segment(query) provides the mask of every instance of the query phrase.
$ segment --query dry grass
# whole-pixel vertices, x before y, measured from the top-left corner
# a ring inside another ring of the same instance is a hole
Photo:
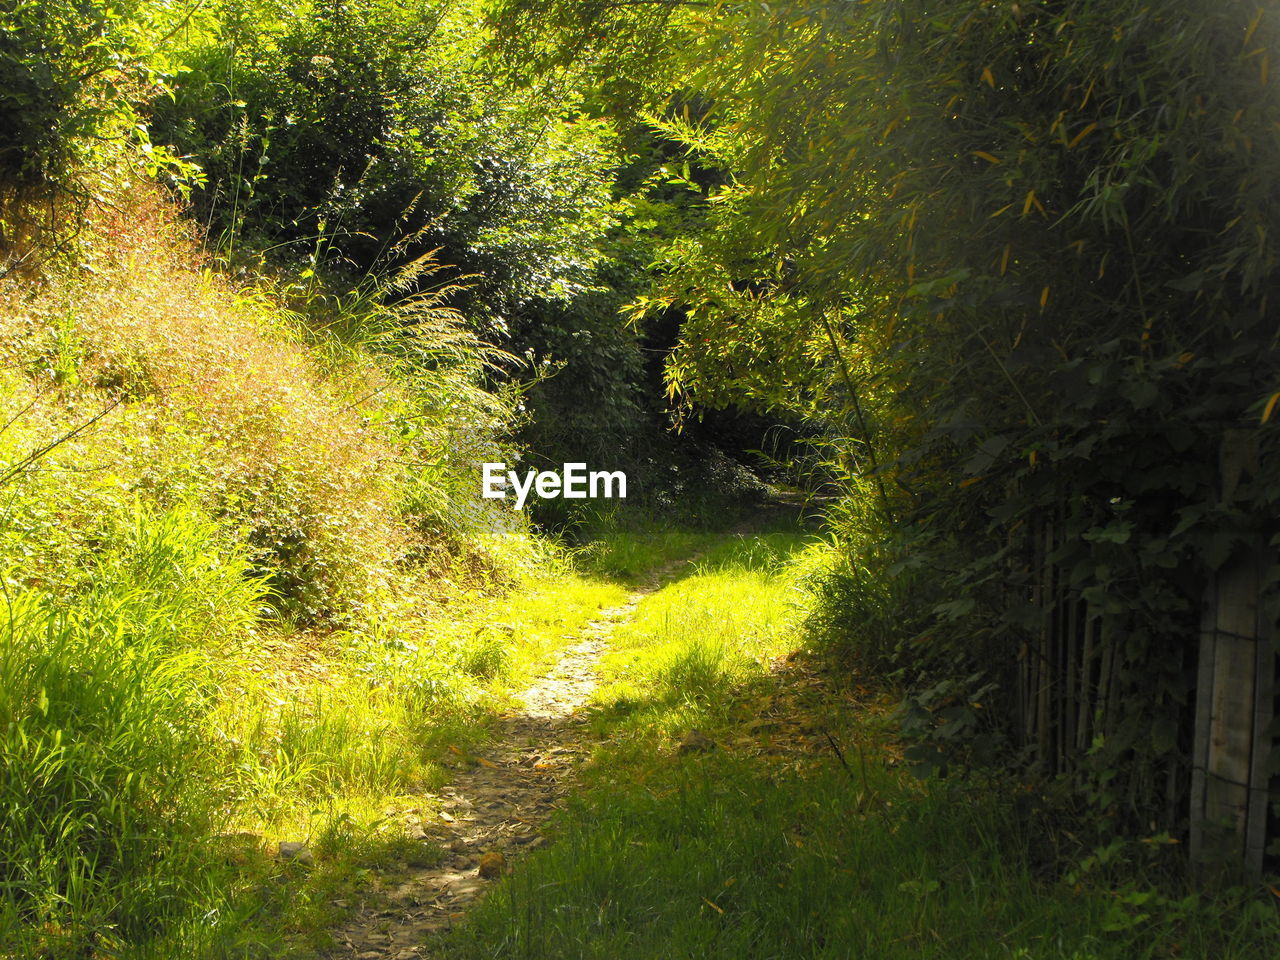
[[[9,417],[31,405],[19,418],[33,444],[69,428],[114,401],[122,402],[90,430],[51,456],[48,466],[58,469],[108,469],[121,486],[163,503],[192,500],[239,525],[285,611],[301,622],[325,622],[365,615],[413,558],[478,579],[495,574],[496,564],[473,550],[461,565],[423,534],[424,524],[402,514],[413,454],[394,436],[398,418],[415,401],[374,359],[346,350],[339,377],[321,373],[313,344],[304,343],[305,319],[282,308],[260,289],[235,285],[209,268],[189,224],[179,220],[172,205],[152,191],[135,190],[93,219],[82,265],[32,282],[0,282],[0,362],[10,375]]]

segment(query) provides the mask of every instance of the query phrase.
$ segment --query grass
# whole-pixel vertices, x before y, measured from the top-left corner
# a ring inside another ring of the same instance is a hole
[[[656,571],[696,555],[718,541],[720,534],[711,531],[683,529],[656,522],[633,521],[613,529],[597,529],[590,535],[594,538],[574,550],[576,563],[586,571],[599,577],[634,586],[642,583]]]
[[[634,621],[616,631],[594,722],[600,743],[585,775],[586,787],[556,822],[553,843],[528,858],[436,949],[451,960],[713,958],[1035,958],[1077,960],[1182,957],[1266,958],[1280,952],[1280,927],[1269,894],[1242,890],[1202,896],[1160,874],[1158,844],[1118,842],[1091,868],[1059,876],[1040,796],[1019,783],[914,780],[898,762],[887,697],[815,672],[805,657],[779,658],[797,645],[803,614],[796,574],[807,566],[806,550],[795,533],[777,531],[758,538],[732,538],[704,555],[692,575],[643,600]],[[694,729],[716,745],[690,739]]]
[[[100,947],[122,957],[313,956],[350,905],[375,894],[373,871],[430,863],[439,852],[407,837],[406,829],[435,814],[426,791],[444,781],[453,750],[484,738],[487,718],[504,707],[510,690],[601,611],[627,595],[620,586],[549,568],[500,597],[479,593],[456,599],[449,613],[421,626],[420,644],[351,635],[312,647],[266,623],[227,630],[217,645],[206,647],[211,623],[231,624],[254,606],[263,584],[244,577],[248,562],[227,543],[216,557],[198,547],[216,542],[217,526],[196,514],[138,518],[136,541],[104,557],[88,577],[98,585],[86,598],[57,603],[35,590],[15,596],[0,643],[0,714],[5,765],[0,781],[0,846],[5,852],[0,899],[0,957],[78,957]],[[314,870],[280,862],[271,855],[280,840],[301,840],[316,853]]]
[[[723,749],[714,754],[616,770],[564,816],[558,842],[524,866],[476,912],[445,957],[594,958],[788,958],[811,957],[937,958],[1270,957],[1278,945],[1273,909],[1254,902],[1233,913],[1207,898],[1173,904],[1154,920],[1132,893],[1072,889],[1043,881],[1026,851],[1035,845],[1008,804],[947,787],[914,793],[881,768],[852,780],[836,762],[771,763]],[[857,802],[870,789],[878,800],[868,806]]]
[[[1158,848],[1120,842],[1096,853],[1074,878],[1056,878],[1032,815],[1037,799],[1014,784],[918,784],[899,771],[883,710],[862,692],[834,688],[782,659],[800,643],[815,552],[781,522],[749,536],[718,534],[700,506],[697,528],[631,519],[572,552],[535,539],[520,520],[484,512],[464,464],[495,457],[504,401],[480,389],[486,356],[445,311],[421,327],[424,366],[368,339],[397,325],[394,311],[367,303],[318,327],[254,287],[238,288],[206,269],[169,208],[150,195],[124,199],[84,240],[95,268],[0,285],[0,781],[0,959],[214,960],[315,957],[331,946],[327,931],[397,871],[439,856],[410,831],[436,815],[430,793],[486,734],[489,719],[583,627],[660,572],[676,577],[615,631],[594,706],[599,749],[554,845],[525,862],[446,946],[457,957],[506,957],[1263,957],[1279,953],[1274,910],[1253,896],[1203,898],[1147,879]],[[316,862],[285,862],[273,854],[280,840],[306,842]]]
[[[144,516],[85,573],[90,584],[81,595],[61,602],[41,590],[10,591],[0,629],[0,850],[0,956],[83,956],[90,947],[115,949],[151,939],[184,919],[189,903],[202,897],[203,840],[217,830],[217,810],[207,802],[201,772],[213,752],[200,727],[216,694],[222,668],[211,650],[193,645],[192,637],[235,626],[261,589],[234,555],[217,557],[217,526],[194,512],[174,512],[156,517]]]
[[[561,550],[536,540],[519,517],[481,502],[470,463],[496,457],[510,400],[483,390],[483,373],[495,358],[443,304],[419,297],[386,307],[381,290],[289,301],[264,280],[232,282],[211,269],[171,205],[147,189],[124,192],[86,223],[73,263],[42,259],[40,273],[0,276],[0,880],[0,958],[160,960],[314,954],[345,907],[337,905],[380,865],[434,856],[405,832],[432,811],[420,793],[446,779],[452,751],[485,736],[486,722],[539,662],[626,591],[621,585],[577,575]],[[317,855],[311,870],[273,856],[278,840],[304,841]],[[388,350],[388,336],[411,319],[415,335]]]
[[[633,619],[619,627],[611,637],[610,650],[602,662],[603,685],[595,697],[617,733],[633,729],[660,729],[671,735],[684,725],[713,721],[729,700],[730,690],[762,674],[769,660],[794,646],[798,619],[804,597],[796,582],[785,573],[785,557],[801,549],[802,535],[792,530],[751,536],[720,537],[710,542],[687,575],[640,602]]]
[[[278,938],[269,955],[309,957],[329,946],[328,933],[354,905],[379,895],[379,875],[431,863],[439,851],[407,836],[409,829],[437,815],[429,792],[447,780],[449,768],[485,737],[489,719],[506,707],[510,693],[603,609],[620,602],[626,593],[619,585],[586,579],[567,568],[548,568],[499,597],[480,593],[459,597],[422,627],[419,643],[349,637],[313,680],[285,689],[278,684],[289,675],[258,680],[252,695],[221,706],[234,758],[221,764],[229,772],[237,816],[227,831],[249,836],[246,865],[233,876],[240,903],[257,903],[258,917],[241,925],[243,935]],[[279,840],[302,840],[315,851],[315,870],[291,870],[265,856]],[[288,897],[273,892],[283,883]]]

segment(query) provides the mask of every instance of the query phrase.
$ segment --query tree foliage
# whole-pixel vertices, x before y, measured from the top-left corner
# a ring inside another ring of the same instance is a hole
[[[78,181],[122,160],[154,177],[164,171],[174,183],[195,173],[152,142],[139,104],[166,89],[157,70],[161,48],[185,22],[184,12],[153,0],[132,0],[111,4],[99,2],[4,0],[0,7],[0,177],[7,186],[54,187],[66,193],[81,190]]]
[[[696,156],[732,172],[733,181],[707,196],[711,229],[670,242],[640,311],[680,307],[689,315],[667,373],[672,391],[697,404],[745,403],[799,411],[826,424],[836,465],[850,472],[845,502],[836,513],[848,560],[829,582],[828,622],[867,662],[902,670],[926,696],[922,732],[993,747],[1012,726],[992,704],[1012,709],[1014,665],[1054,606],[1082,604],[1087,619],[1116,642],[1119,698],[1083,754],[1061,764],[1029,744],[1021,759],[1087,773],[1088,794],[1109,811],[1147,818],[1186,772],[1197,606],[1203,583],[1247,541],[1276,541],[1274,398],[1280,375],[1270,292],[1276,283],[1279,169],[1274,13],[1255,2],[988,3],[902,0],[877,4],[745,3],[681,6],[669,63],[651,75],[651,103],[671,98],[670,75],[713,105],[704,115],[667,117],[664,126]],[[1039,599],[1033,560],[1046,527],[1055,531],[1051,562],[1062,574],[1062,599]],[[592,39],[588,57],[610,58],[621,34]],[[628,18],[628,4],[606,4],[610,18]],[[615,60],[624,72],[637,63],[626,49]],[[879,505],[871,517],[856,502],[869,496]]]
[[[253,244],[299,260],[317,256],[330,265],[367,270],[383,252],[410,236],[416,240],[407,257],[438,247],[440,262],[456,266],[455,277],[473,274],[471,305],[498,317],[534,297],[564,298],[581,286],[592,267],[596,239],[611,221],[607,132],[583,118],[570,101],[548,116],[538,98],[510,95],[497,87],[483,70],[482,38],[469,5],[427,1],[406,5],[370,0],[347,4],[277,7],[234,0],[216,8],[204,30],[178,54],[173,96],[156,102],[156,135],[198,158],[208,182],[196,196],[198,210],[227,246]]]

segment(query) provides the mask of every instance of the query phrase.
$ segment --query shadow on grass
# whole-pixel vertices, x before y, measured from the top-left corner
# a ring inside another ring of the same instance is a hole
[[[1163,957],[1259,958],[1280,955],[1280,924],[1245,904],[1168,895],[1134,881],[1073,884],[1043,878],[1041,844],[1018,783],[914,781],[897,766],[884,709],[872,709],[856,686],[837,687],[796,663],[764,669],[755,653],[776,651],[774,632],[734,640],[734,634],[776,608],[778,595],[788,587],[787,559],[800,547],[779,532],[777,542],[723,543],[708,550],[692,571],[646,600],[616,643],[619,648],[591,723],[601,743],[583,774],[584,788],[553,823],[551,844],[522,862],[452,934],[431,945],[432,955],[449,960],[652,960],[730,960],[787,958],[1130,960]]]

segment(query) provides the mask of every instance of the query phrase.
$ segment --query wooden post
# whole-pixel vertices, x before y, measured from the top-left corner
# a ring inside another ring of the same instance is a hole
[[[1205,859],[1203,823],[1206,773],[1208,766],[1212,703],[1212,697],[1207,693],[1213,687],[1217,609],[1217,585],[1210,584],[1202,601],[1196,691],[1196,700],[1191,781],[1191,802],[1189,851],[1192,862],[1201,862]]]
[[[1249,786],[1249,805],[1245,838],[1245,867],[1254,874],[1261,873],[1268,841],[1267,831],[1272,797],[1268,763],[1273,744],[1270,732],[1274,716],[1275,702],[1276,658],[1273,636],[1274,625],[1265,622],[1262,616],[1260,598],[1255,594],[1255,605],[1259,614],[1254,644],[1256,656],[1252,756]],[[1260,552],[1257,558],[1256,575],[1260,581],[1266,559]]]
[[[1079,685],[1076,674],[1082,669],[1078,657],[1081,644],[1081,630],[1079,621],[1080,603],[1068,595],[1063,587],[1060,591],[1061,602],[1064,606],[1064,638],[1066,645],[1066,665],[1062,690],[1062,730],[1061,735],[1062,771],[1073,770],[1076,766],[1076,726],[1078,714],[1078,704],[1076,696]]]
[[[1219,863],[1231,872],[1261,873],[1266,840],[1270,785],[1265,762],[1272,746],[1268,731],[1274,712],[1275,654],[1270,642],[1270,629],[1259,617],[1259,595],[1266,556],[1259,541],[1237,554],[1221,569],[1208,589],[1203,607],[1196,702],[1196,724],[1192,777],[1190,853],[1200,863]]]

